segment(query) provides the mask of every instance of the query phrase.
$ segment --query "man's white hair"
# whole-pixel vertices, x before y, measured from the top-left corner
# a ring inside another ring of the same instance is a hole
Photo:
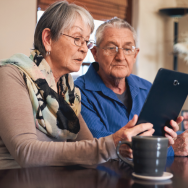
[[[131,31],[132,31],[135,44],[136,46],[136,41],[137,37],[136,32],[134,29],[129,23],[122,19],[115,17],[111,19],[106,21],[102,24],[100,25],[96,31],[95,37],[96,39],[96,45],[99,46],[102,41],[104,33],[104,31],[105,29],[110,27],[113,28],[118,28],[118,29],[122,28],[126,28],[130,30]]]

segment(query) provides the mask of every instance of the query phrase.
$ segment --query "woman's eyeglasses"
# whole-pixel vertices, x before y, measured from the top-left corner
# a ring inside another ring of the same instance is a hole
[[[92,49],[95,43],[93,40],[85,40],[84,37],[79,36],[81,37],[74,37],[61,33],[63,35],[70,37],[74,39],[74,44],[79,47],[81,47],[84,43],[85,41],[86,43],[86,44],[88,48],[88,49]]]

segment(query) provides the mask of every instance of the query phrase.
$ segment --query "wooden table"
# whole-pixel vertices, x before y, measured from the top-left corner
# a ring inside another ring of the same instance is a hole
[[[0,188],[50,188],[88,188],[188,188],[188,157],[176,157],[174,158],[168,158],[167,162],[166,171],[173,173],[174,177],[172,179],[163,181],[146,181],[138,179],[132,177],[132,168],[126,164],[118,161],[110,161],[104,164],[96,166],[98,168],[88,169],[76,166],[68,167],[43,167],[20,169],[0,170]]]

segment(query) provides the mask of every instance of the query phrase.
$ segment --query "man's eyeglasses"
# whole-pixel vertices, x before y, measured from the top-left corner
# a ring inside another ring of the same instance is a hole
[[[86,44],[88,48],[88,49],[92,49],[95,43],[93,40],[85,40],[84,37],[79,36],[81,37],[74,37],[61,33],[63,35],[70,37],[74,39],[74,44],[79,47],[81,47],[84,43],[85,41],[86,43]]]
[[[119,49],[122,49],[125,56],[126,55],[134,55],[137,49],[135,46],[128,46],[124,48],[119,48],[120,47],[115,46],[117,47],[105,47],[101,49],[105,50],[105,53],[110,56],[110,55],[114,55],[118,53],[119,51]],[[100,48],[99,46],[98,48]]]

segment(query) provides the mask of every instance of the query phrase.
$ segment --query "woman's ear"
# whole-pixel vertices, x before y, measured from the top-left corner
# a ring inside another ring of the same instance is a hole
[[[51,50],[51,32],[49,28],[45,28],[42,33],[42,41],[45,48],[46,52],[50,52]]]

